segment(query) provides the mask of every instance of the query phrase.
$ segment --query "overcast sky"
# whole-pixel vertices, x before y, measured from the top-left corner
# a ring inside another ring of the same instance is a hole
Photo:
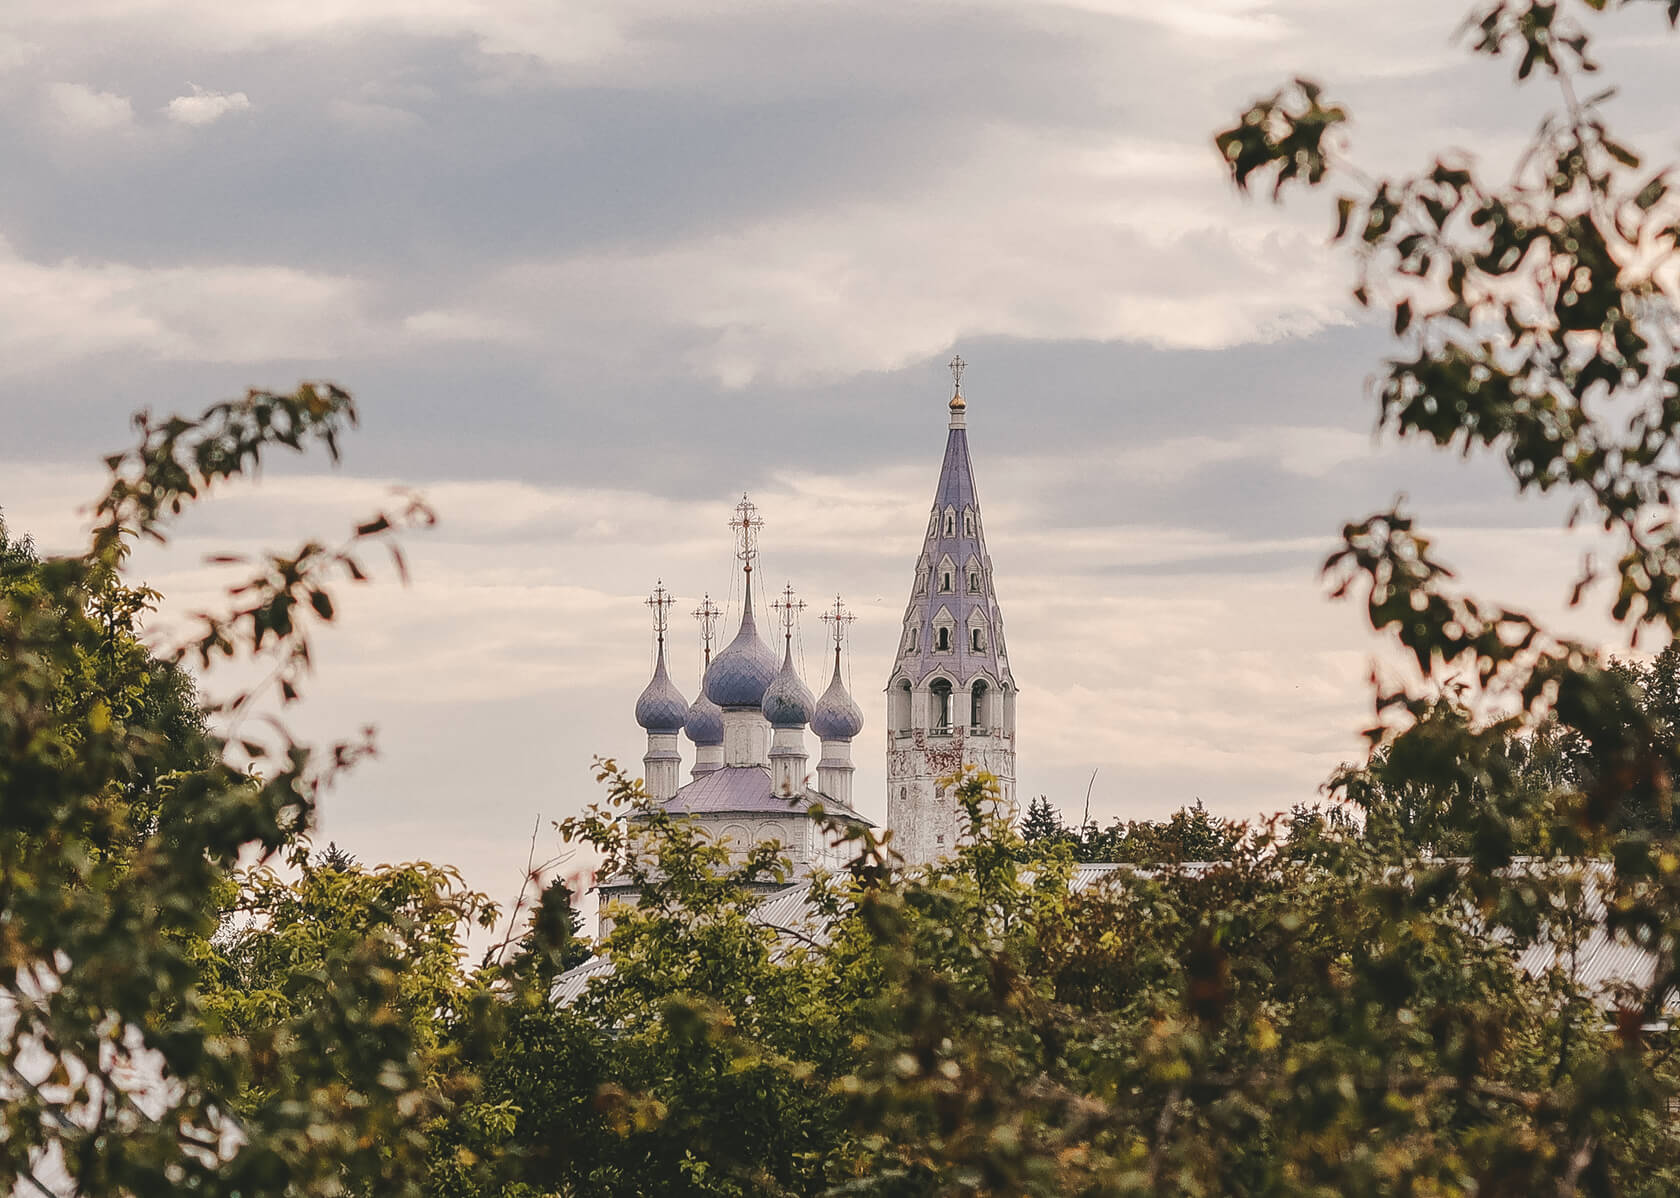
[[[597,752],[638,762],[644,744],[630,714],[652,653],[642,598],[661,576],[688,612],[703,591],[730,593],[729,506],[747,489],[763,510],[766,578],[821,601],[841,591],[856,612],[851,677],[870,725],[856,747],[860,807],[882,814],[883,688],[943,445],[950,356],[966,357],[972,449],[1018,682],[1020,788],[1077,812],[1094,769],[1093,814],[1154,818],[1200,796],[1217,813],[1247,816],[1310,800],[1368,720],[1371,651],[1355,610],[1325,601],[1316,571],[1342,522],[1407,492],[1471,582],[1550,614],[1564,597],[1575,556],[1551,507],[1516,503],[1494,469],[1375,444],[1365,385],[1387,342],[1352,312],[1325,205],[1244,202],[1223,180],[1210,137],[1249,101],[1295,74],[1315,75],[1355,109],[1352,155],[1373,172],[1411,170],[1448,145],[1507,159],[1551,98],[1454,44],[1462,1],[1147,0],[783,3],[725,0],[7,0],[0,26],[0,510],[50,549],[72,547],[104,453],[124,444],[132,409],[193,410],[246,389],[327,377],[353,390],[365,418],[336,474],[315,460],[211,504],[136,567],[181,612],[211,601],[220,581],[204,554],[337,535],[403,483],[428,495],[442,523],[410,543],[415,579],[358,593],[329,637],[301,728],[322,733],[378,725],[383,753],[328,799],[323,832],[367,860],[443,859],[499,895],[518,883],[533,825],[576,811],[596,794],[588,763]],[[1620,19],[1606,56],[1627,90],[1614,110],[1658,159],[1674,157],[1673,65],[1650,16]],[[678,619],[674,672],[692,698],[699,664],[690,620]],[[808,680],[821,690],[820,630],[806,628]]]

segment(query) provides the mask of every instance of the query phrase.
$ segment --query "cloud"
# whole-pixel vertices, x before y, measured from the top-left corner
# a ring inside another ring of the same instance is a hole
[[[294,358],[313,359],[343,351],[370,328],[360,285],[351,278],[308,273],[281,266],[189,266],[146,268],[124,263],[66,260],[54,263],[31,262],[0,238],[0,377],[21,375],[88,356],[119,351],[165,361],[244,362]]]
[[[128,97],[95,90],[83,84],[64,82],[48,84],[46,96],[49,107],[63,124],[79,132],[96,133],[119,129],[132,124],[134,117],[132,102]]]
[[[31,61],[41,51],[39,46],[0,29],[0,73],[16,69]]]
[[[251,102],[243,91],[229,93],[208,91],[193,83],[191,94],[175,97],[165,107],[165,113],[172,122],[195,127],[209,125],[229,113],[248,110]]]

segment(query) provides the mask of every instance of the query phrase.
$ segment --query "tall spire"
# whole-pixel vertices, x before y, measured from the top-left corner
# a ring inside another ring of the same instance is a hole
[[[894,670],[917,685],[938,669],[960,684],[981,673],[1012,685],[1000,609],[996,596],[965,425],[955,422],[950,428]],[[960,377],[966,365],[959,356],[951,364],[953,376],[959,380],[952,411],[961,413]]]
[[[937,780],[951,773],[953,764],[975,765],[997,776],[1006,799],[1012,799],[1014,783],[1014,680],[1011,672],[968,443],[962,382],[966,364],[958,355],[949,363],[953,378],[949,430],[933,502],[904,617],[897,656],[888,683],[888,821],[909,861],[929,861],[955,849],[960,827],[954,798],[940,791]]]

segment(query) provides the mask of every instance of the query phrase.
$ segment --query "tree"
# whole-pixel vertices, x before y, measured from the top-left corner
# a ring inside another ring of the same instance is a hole
[[[1040,795],[1032,800],[1020,829],[1023,840],[1028,843],[1053,841],[1071,837],[1058,809],[1050,803],[1046,796]]]
[[[1466,27],[1475,54],[1516,59],[1516,80],[1555,83],[1558,106],[1536,133],[1510,179],[1492,179],[1469,154],[1444,154],[1416,176],[1375,180],[1347,163],[1339,137],[1349,115],[1318,84],[1300,79],[1256,104],[1216,140],[1239,189],[1337,188],[1335,240],[1351,247],[1361,272],[1354,300],[1385,315],[1402,344],[1375,382],[1380,428],[1397,436],[1500,459],[1518,491],[1568,494],[1576,521],[1601,527],[1616,549],[1606,577],[1587,561],[1569,593],[1575,604],[1604,593],[1610,616],[1630,630],[1680,631],[1680,529],[1667,516],[1680,459],[1680,334],[1675,277],[1680,241],[1668,179],[1610,133],[1601,107],[1609,92],[1586,96],[1597,14],[1662,10],[1671,29],[1680,19],[1680,3],[1633,0],[1496,0],[1476,6]],[[1379,691],[1370,736],[1384,778],[1374,796],[1403,795],[1407,827],[1395,826],[1379,804],[1371,842],[1415,863],[1420,845],[1448,845],[1465,860],[1408,865],[1423,885],[1522,925],[1545,921],[1569,900],[1535,861],[1513,870],[1519,853],[1562,862],[1598,855],[1614,863],[1605,883],[1608,927],[1641,943],[1672,943],[1680,931],[1680,885],[1671,833],[1663,827],[1676,751],[1627,669],[1604,665],[1593,648],[1549,633],[1532,615],[1468,596],[1399,503],[1348,526],[1325,568],[1338,596],[1359,601],[1369,622],[1407,653],[1420,681]],[[1629,1135],[1663,1084],[1664,1055],[1639,1030],[1663,1017],[1680,976],[1666,953],[1649,982],[1620,996],[1610,1039],[1571,1040],[1560,1050],[1545,1102],[1558,1113],[1558,1145],[1518,1148],[1496,1181],[1563,1194],[1672,1187],[1632,1173],[1638,1137]],[[1507,748],[1563,745],[1576,784],[1539,789]],[[1461,703],[1471,718],[1441,714]]]
[[[0,1189],[30,1187],[88,1194],[339,1194],[354,1179],[378,1179],[382,1193],[416,1192],[426,1161],[425,1120],[435,1112],[413,1028],[388,1016],[402,996],[401,954],[386,936],[346,940],[309,982],[313,999],[250,1035],[227,1025],[201,986],[209,946],[241,860],[272,861],[309,831],[318,792],[371,748],[365,737],[316,749],[284,735],[263,736],[240,722],[262,695],[239,695],[225,714],[240,731],[233,743],[204,732],[181,673],[157,672],[134,632],[153,594],[120,582],[126,548],[135,538],[165,539],[170,519],[225,480],[253,471],[271,451],[321,446],[336,458],[339,436],[355,419],[349,395],[329,385],[307,384],[291,395],[260,392],[210,408],[198,419],[137,417],[137,445],[108,459],[111,484],[95,506],[92,542],[81,555],[42,558],[9,538],[0,608],[0,984]],[[361,551],[431,517],[417,500],[360,522],[341,548],[312,543],[253,562],[222,611],[202,615],[190,640],[167,661],[176,669],[244,656],[265,662],[281,704],[297,699],[309,666],[310,626],[332,621],[334,582],[366,580]]]

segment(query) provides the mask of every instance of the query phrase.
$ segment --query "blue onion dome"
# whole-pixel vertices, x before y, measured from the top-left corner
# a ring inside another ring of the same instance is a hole
[[[688,704],[669,676],[666,668],[663,641],[661,641],[654,676],[637,701],[635,714],[637,723],[650,733],[676,733],[683,729],[688,711]]]
[[[810,690],[799,677],[792,660],[790,641],[781,669],[766,691],[762,703],[762,712],[774,728],[802,728],[810,721],[815,702]]]
[[[697,746],[712,746],[721,745],[724,739],[723,716],[721,708],[707,696],[703,678],[701,692],[688,710],[685,723],[685,731],[689,740]]]
[[[849,740],[861,732],[864,725],[863,713],[843,684],[838,661],[836,661],[834,676],[829,686],[817,703],[810,722],[811,729],[821,740]]]
[[[736,637],[714,659],[706,674],[705,695],[721,708],[761,706],[766,691],[776,676],[777,666],[772,650],[760,638],[756,630],[749,581],[740,629]]]

